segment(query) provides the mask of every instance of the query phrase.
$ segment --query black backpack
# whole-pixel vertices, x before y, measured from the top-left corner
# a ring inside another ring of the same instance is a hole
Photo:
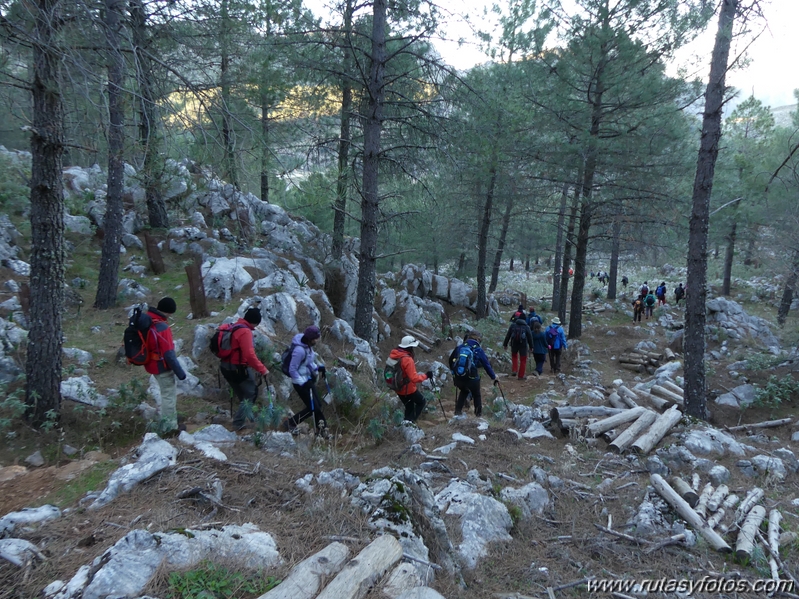
[[[129,319],[128,326],[125,330],[123,336],[123,341],[125,353],[128,363],[141,366],[145,365],[150,360],[150,353],[147,347],[147,337],[152,324],[152,318],[143,310],[141,305],[137,305]]]
[[[411,381],[405,377],[401,367],[401,358],[399,359],[388,358],[384,368],[384,380],[388,388],[394,391],[399,391]]]
[[[292,357],[293,351],[297,344],[292,343],[282,352],[281,357],[281,370],[283,374],[289,377],[291,376],[289,371]]]
[[[518,324],[514,324],[514,329],[511,336],[512,342],[516,346],[524,344],[526,336],[523,325]]]
[[[228,361],[233,352],[232,343],[232,336],[234,331],[247,326],[244,324],[224,324],[219,326],[210,340],[209,348],[212,353],[223,361]]]

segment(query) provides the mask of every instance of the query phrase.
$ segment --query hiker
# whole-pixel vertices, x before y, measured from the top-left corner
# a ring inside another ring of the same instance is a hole
[[[623,276],[621,280],[622,284],[626,291],[626,289],[627,285],[628,287],[629,280],[627,276]]]
[[[555,317],[550,325],[545,332],[552,374],[556,374],[560,373],[561,367],[561,358],[562,350],[567,348],[566,337],[559,318]]]
[[[644,280],[644,283],[639,287],[638,292],[641,297],[644,298],[648,295],[649,291],[648,282]]]
[[[656,302],[657,301],[653,291],[649,290],[648,294],[645,296],[644,301],[646,319],[649,320],[650,317],[653,316],[653,312]]]
[[[641,322],[642,317],[644,310],[644,296],[639,295],[637,298],[632,301],[633,311],[633,322]]]
[[[159,387],[161,399],[160,406],[160,429],[162,433],[178,432],[179,428],[177,417],[175,376],[181,380],[186,380],[186,374],[176,356],[172,332],[167,320],[177,309],[175,300],[170,297],[165,297],[158,301],[157,308],[149,308],[148,314],[153,321],[147,336],[147,349],[151,356],[144,366],[147,373],[154,375]]]
[[[511,322],[515,322],[516,320],[520,318],[524,319],[525,317],[524,307],[523,304],[519,304],[518,308],[517,308],[516,312],[514,312],[510,319]]]
[[[265,365],[256,356],[252,332],[262,320],[260,309],[256,307],[250,307],[245,312],[243,317],[231,325],[222,325],[216,335],[230,329],[230,351],[224,350],[225,354],[220,363],[220,371],[239,400],[239,407],[232,420],[232,427],[237,431],[243,428],[252,406],[258,400],[258,391],[261,381],[269,372]]]
[[[513,322],[509,327],[503,342],[503,349],[507,350],[508,344],[510,343],[512,359],[512,376],[518,376],[518,380],[526,380],[525,374],[528,351],[528,347],[531,351],[533,347],[533,342],[531,330],[524,318],[520,318]]]
[[[542,324],[541,322],[535,321],[532,327],[533,351],[533,355],[536,366],[534,371],[536,376],[543,374],[543,368],[547,358],[548,346]]]
[[[284,428],[293,432],[300,423],[309,417],[313,415],[316,436],[328,437],[326,420],[322,411],[320,399],[315,387],[318,373],[324,376],[326,372],[325,366],[318,366],[315,361],[316,355],[313,348],[319,341],[321,337],[320,329],[312,324],[301,333],[296,334],[291,341],[292,352],[288,370],[295,390],[305,405],[305,409],[284,421]]]
[[[685,294],[685,290],[682,283],[679,283],[677,288],[674,289],[675,302],[678,307],[680,305],[680,301],[684,298]]]
[[[660,306],[666,305],[666,298],[667,288],[665,282],[662,282],[657,288],[655,294],[657,298],[659,307]]]
[[[414,348],[419,345],[419,341],[411,335],[403,336],[397,347],[391,350],[388,358],[399,363],[401,374],[401,381],[405,383],[395,391],[405,408],[404,419],[415,423],[423,411],[426,403],[424,396],[417,388],[417,384],[427,380],[433,381],[433,374],[431,370],[424,374],[417,373],[415,363]]]
[[[470,392],[473,399],[475,416],[480,418],[482,411],[482,400],[481,396],[479,368],[483,367],[493,381],[494,386],[498,386],[499,382],[480,344],[483,334],[476,330],[472,330],[466,335],[463,343],[455,348],[449,357],[449,362],[455,386],[459,391],[456,401],[455,415],[460,416]]]
[[[533,323],[537,321],[541,324],[543,324],[543,320],[541,316],[536,313],[534,305],[529,307],[529,312],[527,316],[526,321],[529,327],[533,328]]]

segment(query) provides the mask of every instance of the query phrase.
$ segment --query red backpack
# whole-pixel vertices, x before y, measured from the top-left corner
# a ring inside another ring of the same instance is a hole
[[[248,326],[244,324],[229,324],[221,324],[211,338],[209,348],[212,353],[223,361],[228,361],[232,355],[235,348],[232,347],[232,337],[235,330]]]

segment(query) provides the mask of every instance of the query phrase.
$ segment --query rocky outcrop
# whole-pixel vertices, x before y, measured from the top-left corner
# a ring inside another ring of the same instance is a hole
[[[742,336],[747,335],[762,345],[772,348],[779,348],[779,342],[772,332],[769,323],[764,319],[747,314],[737,302],[721,297],[709,300],[706,305],[707,309],[707,325],[715,325],[724,329],[729,337],[739,340]]]

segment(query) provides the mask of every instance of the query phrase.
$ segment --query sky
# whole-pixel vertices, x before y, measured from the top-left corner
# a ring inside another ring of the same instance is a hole
[[[793,89],[799,89],[799,69],[792,67],[799,20],[799,0],[763,0],[763,10],[766,20],[755,25],[748,44],[755,33],[763,33],[748,47],[749,64],[743,68],[733,70],[728,76],[727,84],[740,89],[739,101],[754,93],[755,97],[773,108],[796,103],[793,94]],[[454,41],[438,40],[433,43],[447,63],[458,69],[467,69],[486,60],[485,55],[481,53],[469,26],[461,19],[454,16],[450,19],[445,37]],[[690,48],[690,52],[684,52],[679,59],[687,61],[691,52],[699,57],[696,74],[705,80],[709,71],[710,54],[713,45],[717,23],[715,16],[707,30]],[[472,18],[480,27],[487,28],[482,15],[484,8],[495,3],[502,4],[501,0],[461,0],[457,2],[441,3],[457,6],[459,11],[467,10]],[[326,0],[307,0],[314,13],[322,15],[326,12],[322,7]],[[462,37],[468,42],[460,46],[455,40]],[[740,51],[744,44],[740,41],[734,51]]]

